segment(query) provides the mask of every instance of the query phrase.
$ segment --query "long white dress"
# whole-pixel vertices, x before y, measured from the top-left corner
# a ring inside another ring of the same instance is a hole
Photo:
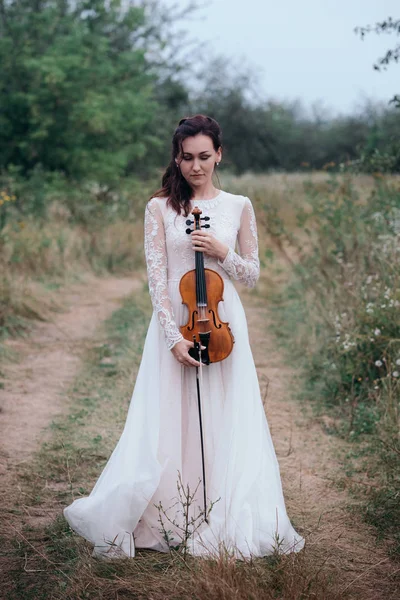
[[[245,313],[232,278],[252,288],[259,278],[258,242],[255,216],[250,198],[221,191],[214,199],[191,201],[210,217],[210,232],[230,247],[224,262],[203,255],[205,266],[218,272],[224,280],[224,299],[218,307],[221,320],[228,321],[235,339],[233,350],[225,360],[202,367],[202,410],[207,498],[207,508],[213,503],[207,523],[204,519],[203,484],[195,368],[181,366],[170,350],[182,337],[178,327],[187,322],[188,309],[181,301],[179,282],[184,273],[194,268],[194,254],[184,215],[176,215],[163,198],[154,198],[148,203],[145,214],[145,249],[150,294],[154,310],[147,334],[140,366],[122,435],[90,495],[76,500],[63,511],[72,529],[94,544],[94,555],[135,556],[135,547],[166,551],[181,541],[185,527],[181,504],[177,501],[179,476],[186,490],[197,491],[189,510],[189,518],[193,519],[186,546],[192,555],[213,555],[223,547],[239,558],[297,551],[304,547],[305,541],[293,528],[286,512],[278,464],[262,402],[257,375],[249,342]],[[166,541],[162,523],[170,538]]]

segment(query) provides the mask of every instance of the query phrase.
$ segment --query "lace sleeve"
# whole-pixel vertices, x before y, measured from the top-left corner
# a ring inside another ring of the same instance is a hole
[[[146,206],[144,223],[145,235],[145,245],[144,243],[150,296],[154,311],[157,315],[160,324],[164,331],[166,342],[168,349],[172,349],[175,344],[184,338],[175,323],[173,309],[168,293],[167,276],[167,259],[164,224],[161,211],[157,200],[153,197]]]
[[[249,287],[254,287],[259,277],[260,271],[260,265],[258,253],[258,243],[256,221],[254,210],[250,199],[246,197],[244,206],[242,212],[240,226],[238,236],[239,254],[235,252],[233,248],[230,247],[224,260],[218,262],[232,278],[239,281]]]

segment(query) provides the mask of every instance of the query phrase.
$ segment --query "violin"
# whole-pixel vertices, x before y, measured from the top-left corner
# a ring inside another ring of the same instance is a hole
[[[195,250],[195,269],[187,272],[181,279],[179,286],[183,304],[187,305],[189,313],[188,322],[179,328],[185,340],[194,341],[194,348],[189,348],[189,355],[198,360],[200,355],[202,364],[208,364],[221,361],[227,357],[233,349],[234,338],[228,323],[220,320],[218,313],[218,303],[223,300],[224,283],[220,274],[213,270],[204,267],[204,257],[201,251]],[[209,224],[201,225],[200,220],[209,221],[209,216],[201,217],[202,212],[197,206],[191,211],[195,221],[187,220],[186,225],[194,224],[196,231],[202,228],[210,228]],[[188,228],[185,233],[191,234],[192,230]],[[201,346],[206,347],[200,351]]]

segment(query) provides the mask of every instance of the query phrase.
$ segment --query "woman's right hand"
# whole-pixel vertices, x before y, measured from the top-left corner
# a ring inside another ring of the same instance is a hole
[[[191,342],[185,339],[183,339],[175,344],[171,350],[174,356],[178,361],[180,363],[185,366],[195,366],[200,367],[200,362],[192,358],[189,354],[189,349],[194,347],[194,342]],[[205,349],[205,345],[200,348]]]

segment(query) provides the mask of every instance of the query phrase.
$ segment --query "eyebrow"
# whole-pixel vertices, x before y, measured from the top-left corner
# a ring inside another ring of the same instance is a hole
[[[199,154],[209,153],[212,151],[208,150],[203,151],[199,152]],[[185,151],[183,151],[183,154],[187,154],[192,155],[192,153]]]

